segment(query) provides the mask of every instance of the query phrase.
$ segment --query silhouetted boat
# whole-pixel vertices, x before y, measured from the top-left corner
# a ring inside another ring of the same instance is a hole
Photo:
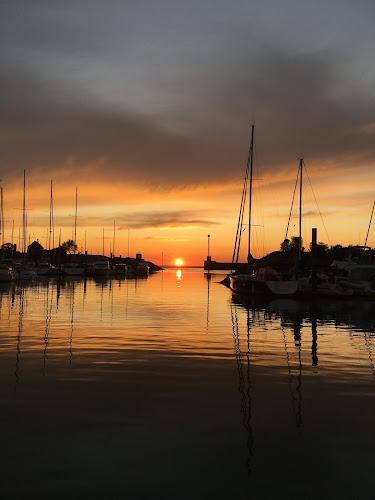
[[[107,259],[101,259],[94,262],[94,275],[99,276],[105,276],[111,274],[111,270],[109,262]]]
[[[68,263],[63,266],[63,274],[70,276],[82,276],[84,272],[84,267],[80,266],[79,264],[73,263]]]
[[[126,276],[127,272],[127,265],[123,263],[116,263],[113,270],[115,275],[118,276]]]
[[[0,280],[1,282],[12,281],[14,277],[13,269],[10,264],[4,263],[0,263]]]
[[[248,232],[248,254],[247,258],[249,273],[234,274],[230,275],[230,287],[233,292],[244,295],[277,295],[288,296],[296,294],[298,289],[298,283],[296,280],[288,281],[282,281],[278,272],[272,269],[266,269],[265,272],[250,272],[250,266],[253,259],[251,252],[251,221],[252,199],[253,165],[254,133],[254,125],[252,125],[250,148],[247,162],[238,223],[232,262],[237,264],[240,247],[242,234],[244,230],[243,226],[245,207],[247,192],[249,192]]]
[[[51,275],[55,274],[56,270],[56,268],[49,263],[47,262],[40,262],[36,265],[35,270],[37,275],[43,275],[41,276]]]

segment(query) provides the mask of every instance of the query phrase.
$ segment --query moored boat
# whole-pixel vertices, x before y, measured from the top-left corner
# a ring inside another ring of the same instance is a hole
[[[4,263],[0,263],[0,282],[5,282],[13,280],[14,276],[13,269],[10,264]]]
[[[126,276],[127,274],[127,267],[125,263],[116,263],[113,270],[115,275],[118,276]]]
[[[14,271],[14,275],[15,279],[22,280],[31,280],[35,278],[36,274],[35,269],[32,268],[26,265],[17,265]]]
[[[238,221],[236,237],[233,254],[232,263],[238,263],[238,259],[242,234],[246,227],[248,227],[248,251],[247,260],[249,272],[230,275],[230,287],[234,293],[245,295],[268,295],[287,296],[296,295],[298,288],[298,282],[295,280],[283,281],[281,276],[275,269],[260,269],[256,272],[250,268],[253,261],[251,253],[251,225],[252,203],[253,163],[254,137],[254,125],[252,125],[250,146],[246,168],[239,216]],[[246,225],[244,222],[245,206],[247,193],[249,193],[249,202],[248,221]]]
[[[63,274],[69,276],[82,276],[84,272],[84,267],[83,267],[76,263],[68,263],[63,266]]]
[[[36,265],[35,270],[37,275],[44,275],[44,276],[48,275],[52,275],[56,273],[56,268],[49,263],[42,261],[44,262],[40,262]]]
[[[296,295],[298,291],[298,282],[295,280],[281,281],[283,280],[266,280],[263,275],[249,274],[234,274],[230,276],[230,287],[234,293],[242,295],[262,295],[291,296]]]
[[[97,260],[94,264],[94,275],[99,276],[105,276],[110,274],[111,270],[109,262],[107,259],[99,259],[101,260]]]

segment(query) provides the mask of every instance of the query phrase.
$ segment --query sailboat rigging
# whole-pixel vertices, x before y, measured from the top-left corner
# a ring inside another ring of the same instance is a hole
[[[248,268],[247,273],[238,274],[232,273],[230,276],[230,287],[234,292],[247,295],[269,294],[280,295],[291,295],[296,293],[298,288],[298,282],[294,280],[292,281],[281,281],[281,279],[275,280],[275,277],[281,278],[276,271],[267,269],[259,270],[258,274],[250,268],[253,259],[251,252],[251,233],[252,199],[253,169],[254,165],[253,159],[254,143],[254,126],[252,124],[250,145],[246,167],[244,182],[242,192],[241,202],[233,254],[232,264],[238,263],[239,254],[241,242],[241,236],[244,230],[244,218],[246,203],[247,191],[249,195],[248,228],[248,241],[247,264]]]
[[[254,123],[251,128],[251,138],[247,161],[244,181],[239,215],[232,261],[232,263],[238,263],[239,254],[241,243],[241,237],[244,230],[243,225],[247,193],[248,188],[249,190],[249,209],[248,252],[247,259],[248,265],[253,260],[251,254],[251,221],[252,199],[253,166],[254,133]]]

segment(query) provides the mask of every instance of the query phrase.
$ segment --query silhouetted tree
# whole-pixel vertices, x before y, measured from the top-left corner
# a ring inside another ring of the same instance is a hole
[[[291,243],[289,239],[287,237],[280,245],[280,250],[281,252],[285,252],[289,251],[291,247]]]
[[[62,247],[68,254],[73,253],[77,251],[77,244],[72,240],[67,240],[67,241],[62,243]]]
[[[280,247],[280,251],[285,252],[294,250],[294,248],[296,244],[296,238],[294,235],[291,240],[290,242],[290,240],[286,238],[281,244]],[[302,252],[306,250],[305,249],[303,246],[303,241],[301,237],[301,248]]]
[[[322,256],[327,254],[329,253],[329,249],[328,245],[323,242],[319,242],[316,246],[316,251],[318,256]],[[309,250],[312,251],[312,241],[309,246]]]
[[[1,249],[4,250],[14,250],[14,245],[10,243],[3,243],[5,244],[1,245]]]

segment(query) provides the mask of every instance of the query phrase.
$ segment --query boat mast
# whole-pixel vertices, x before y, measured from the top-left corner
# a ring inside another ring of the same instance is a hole
[[[26,244],[26,219],[25,192],[26,181],[25,180],[25,170],[24,168],[24,172],[23,191],[23,243],[22,248],[24,260],[25,262]]]
[[[115,219],[114,222],[114,226],[113,241],[113,248],[112,253],[113,251],[113,258],[115,255],[115,236],[116,232]]]
[[[53,181],[51,179],[50,198],[50,211],[49,230],[49,238],[48,242],[49,252],[49,258],[51,261],[51,246],[52,228],[52,220],[53,214],[52,216],[53,207],[52,203],[53,197],[52,199],[53,193],[53,189],[52,185]]]
[[[0,208],[0,237],[2,233],[2,227],[3,215],[1,207]],[[0,182],[2,182],[2,179],[0,179]],[[0,188],[1,190],[2,192],[2,187]]]
[[[367,233],[364,246],[367,246],[367,242],[369,234],[370,229],[373,216],[375,204],[375,201],[374,201],[371,214],[369,224]]]
[[[3,246],[5,242],[4,229],[4,214],[3,197],[3,187],[1,187],[1,226],[0,230],[2,235],[2,244]]]
[[[248,240],[248,253],[247,260],[248,264],[250,264],[252,260],[251,251],[251,228],[252,196],[252,192],[253,170],[253,159],[254,137],[254,123],[252,126],[251,140],[250,149],[250,169],[249,192],[249,217]]]
[[[76,239],[77,221],[77,185],[76,187],[76,193],[75,210],[75,219],[74,236],[74,254],[76,251]]]
[[[303,168],[303,158],[301,158],[300,161],[300,200],[299,221],[299,254],[298,252],[299,257],[299,261],[301,260],[302,242],[302,182],[303,174],[302,176]]]

